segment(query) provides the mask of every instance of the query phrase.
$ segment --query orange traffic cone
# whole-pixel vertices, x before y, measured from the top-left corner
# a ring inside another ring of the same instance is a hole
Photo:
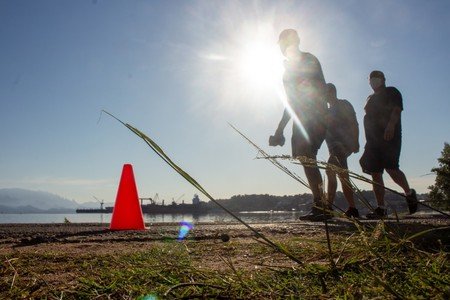
[[[132,165],[130,164],[124,164],[122,173],[112,216],[110,227],[111,230],[145,230],[145,224],[144,224],[142,212],[138,197],[138,194],[135,182]]]

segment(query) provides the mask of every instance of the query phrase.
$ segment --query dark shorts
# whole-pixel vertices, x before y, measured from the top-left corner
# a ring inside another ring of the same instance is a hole
[[[351,153],[346,150],[344,146],[340,145],[335,145],[329,149],[330,156],[328,160],[328,163],[339,167],[344,169],[348,169],[348,166],[347,159]]]
[[[399,169],[399,160],[401,149],[401,142],[399,141],[394,143],[389,143],[385,142],[378,146],[366,145],[364,152],[360,160],[360,164],[364,173],[370,174],[375,173],[383,173],[384,169],[390,169],[395,170]]]
[[[306,124],[304,124],[304,128],[309,137],[309,139],[306,137],[298,125],[294,122],[291,142],[292,148],[292,157],[305,156],[311,158],[315,158],[322,144],[325,139],[326,131],[326,127],[324,123],[320,120],[315,122],[309,122]]]

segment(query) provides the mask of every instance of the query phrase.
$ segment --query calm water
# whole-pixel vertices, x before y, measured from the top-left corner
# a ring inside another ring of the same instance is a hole
[[[19,223],[23,224],[32,223],[64,223],[65,219],[69,220],[72,223],[102,223],[109,224],[111,220],[112,214],[79,214],[75,213],[57,214],[0,214],[0,224],[11,223]],[[226,222],[234,222],[237,220],[226,213],[215,213],[196,216],[189,214],[162,214],[150,215],[144,214],[144,223],[168,223],[186,221],[197,223]],[[273,222],[292,221],[297,220],[299,216],[305,213],[301,211],[289,212],[265,212],[236,213],[236,215],[244,221],[249,223],[256,222]],[[414,215],[421,215],[436,214],[438,213],[428,210],[423,209]]]
[[[110,223],[112,214],[87,214],[68,213],[64,214],[0,214],[0,223],[64,223],[65,219],[69,220],[72,223]],[[144,214],[144,222],[148,223],[173,222],[187,221],[194,222],[227,222],[237,220],[225,213],[216,213],[214,214],[207,214],[198,216],[189,214],[164,214],[150,215]],[[238,213],[239,218],[246,222],[272,222],[294,220],[298,218],[301,212],[253,212],[249,213]]]

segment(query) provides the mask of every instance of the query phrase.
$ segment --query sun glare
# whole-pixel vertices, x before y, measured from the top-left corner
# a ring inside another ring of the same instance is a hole
[[[284,59],[277,43],[278,34],[271,21],[245,22],[237,20],[229,30],[225,30],[222,37],[208,41],[207,46],[199,56],[201,60],[200,76],[196,90],[210,89],[215,95],[216,102],[202,102],[201,108],[207,105],[212,109],[244,114],[250,110],[256,112],[257,117],[263,119],[273,112],[273,107],[279,107],[280,99],[283,103],[284,92],[282,80],[284,69],[283,63]]]
[[[237,62],[240,75],[243,81],[247,86],[247,88],[258,91],[263,91],[267,89],[275,89],[280,84],[283,72],[282,59],[280,52],[277,46],[274,42],[269,42],[254,40],[256,41],[250,41],[243,45],[241,51],[239,60]]]

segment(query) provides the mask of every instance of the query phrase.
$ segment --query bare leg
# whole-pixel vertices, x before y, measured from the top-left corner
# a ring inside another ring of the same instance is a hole
[[[326,172],[328,182],[327,191],[328,201],[328,205],[331,207],[334,202],[335,197],[336,193],[337,186],[336,173],[329,169],[327,169]]]
[[[338,175],[342,186],[342,190],[346,199],[348,203],[349,207],[356,208],[355,205],[353,195],[353,191],[350,184],[349,176],[348,172],[343,173],[341,169]],[[327,169],[327,174],[329,183],[327,192],[329,196],[329,203],[332,204],[334,200],[337,186],[336,175],[331,169]],[[338,155],[331,155],[327,163],[343,168],[347,169],[347,156],[342,154],[338,152]]]
[[[373,191],[375,195],[377,202],[378,206],[384,206],[384,193],[385,195],[384,184],[382,174],[383,173],[372,173],[372,178],[374,182],[373,187]]]
[[[304,171],[311,189],[313,196],[314,200],[317,204],[322,204],[322,189],[323,183],[319,169],[316,167],[304,167]],[[320,203],[317,203],[317,201],[320,201]]]
[[[341,183],[343,192],[346,199],[348,203],[349,207],[356,208],[354,200],[353,190],[350,184],[349,175],[346,171],[345,173],[340,174],[339,176]]]
[[[403,188],[405,195],[408,195],[410,192],[410,188],[408,182],[404,173],[399,169],[386,169],[386,171],[394,181],[397,184],[401,187]]]

